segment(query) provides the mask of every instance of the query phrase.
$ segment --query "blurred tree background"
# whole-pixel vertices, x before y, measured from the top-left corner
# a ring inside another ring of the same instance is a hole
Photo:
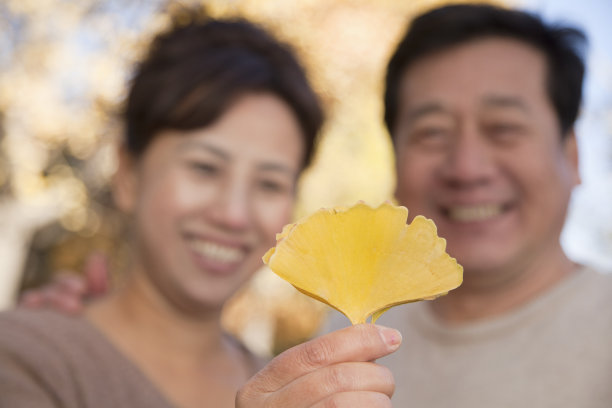
[[[447,1],[351,0],[194,0],[190,1],[134,0],[4,0],[0,1],[0,291],[0,309],[9,307],[22,289],[44,283],[58,270],[81,271],[87,255],[96,250],[110,256],[112,270],[119,274],[125,261],[122,238],[124,222],[113,208],[107,183],[115,168],[114,147],[123,130],[117,118],[131,69],[152,36],[167,25],[170,15],[182,7],[200,5],[214,16],[243,15],[262,24],[295,47],[325,103],[328,117],[315,162],[301,182],[296,218],[324,206],[351,204],[360,199],[374,205],[392,197],[394,183],[392,149],[383,125],[381,96],[384,67],[390,53],[412,14]],[[327,309],[300,294],[264,268],[227,308],[225,320],[228,330],[247,340],[247,345],[260,354],[271,354],[314,334]],[[612,220],[600,239],[602,251],[612,254]],[[608,126],[612,129],[612,120],[607,116]]]

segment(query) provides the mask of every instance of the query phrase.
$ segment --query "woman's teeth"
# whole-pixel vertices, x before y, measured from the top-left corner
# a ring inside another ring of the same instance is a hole
[[[244,252],[237,248],[220,245],[209,241],[194,241],[192,244],[193,249],[202,256],[217,262],[223,262],[228,263],[239,262],[244,256]]]
[[[451,207],[448,212],[449,218],[450,218],[456,221],[466,222],[475,221],[480,221],[495,217],[502,213],[502,206],[495,204],[490,204],[486,205],[460,206]]]

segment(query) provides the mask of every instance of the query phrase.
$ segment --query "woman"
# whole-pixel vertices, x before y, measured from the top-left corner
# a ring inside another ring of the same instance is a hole
[[[0,396],[3,406],[71,407],[234,407],[236,391],[261,367],[254,357],[221,330],[220,315],[224,303],[261,264],[261,255],[275,243],[275,234],[290,220],[298,176],[311,159],[314,141],[322,122],[322,112],[301,68],[290,51],[262,30],[243,20],[195,22],[175,27],[156,38],[133,79],[125,110],[125,140],[119,151],[119,165],[113,185],[114,200],[131,221],[131,260],[124,283],[108,296],[88,306],[83,316],[73,317],[53,313],[22,310],[3,314],[0,320]],[[239,406],[288,406],[288,395],[296,406],[310,406],[335,397],[352,404],[348,391],[356,390],[362,402],[368,400],[360,394],[370,391],[376,400],[386,400],[393,390],[389,373],[367,361],[392,351],[399,342],[397,334],[369,328],[351,330],[289,352],[248,383],[238,400]],[[316,392],[308,391],[330,378],[330,370],[346,380],[322,387]],[[331,345],[348,353],[317,353],[317,348]],[[314,351],[319,357],[311,364],[301,364]]]

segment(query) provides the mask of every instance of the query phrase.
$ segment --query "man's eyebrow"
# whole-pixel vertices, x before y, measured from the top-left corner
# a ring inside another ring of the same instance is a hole
[[[439,113],[448,114],[451,112],[441,104],[436,102],[429,102],[421,105],[407,112],[404,119],[409,122],[412,122],[420,118],[429,114]]]
[[[517,97],[509,96],[493,95],[495,96],[489,96],[485,98],[482,104],[485,107],[498,107],[503,108],[505,107],[516,108],[528,114],[530,111],[528,107],[523,100]]]

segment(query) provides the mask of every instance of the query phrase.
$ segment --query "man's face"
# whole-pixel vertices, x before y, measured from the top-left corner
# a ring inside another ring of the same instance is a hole
[[[412,217],[421,214],[436,221],[439,235],[447,239],[447,249],[464,267],[467,274],[477,274],[497,279],[546,261],[548,255],[559,252],[559,238],[572,188],[578,181],[575,138],[572,132],[563,140],[555,112],[546,92],[546,59],[539,51],[519,41],[496,37],[472,41],[426,57],[411,65],[404,74],[400,87],[398,119],[392,132],[396,151],[397,183],[396,196],[400,203],[408,208]],[[506,274],[490,274],[499,270]]]

